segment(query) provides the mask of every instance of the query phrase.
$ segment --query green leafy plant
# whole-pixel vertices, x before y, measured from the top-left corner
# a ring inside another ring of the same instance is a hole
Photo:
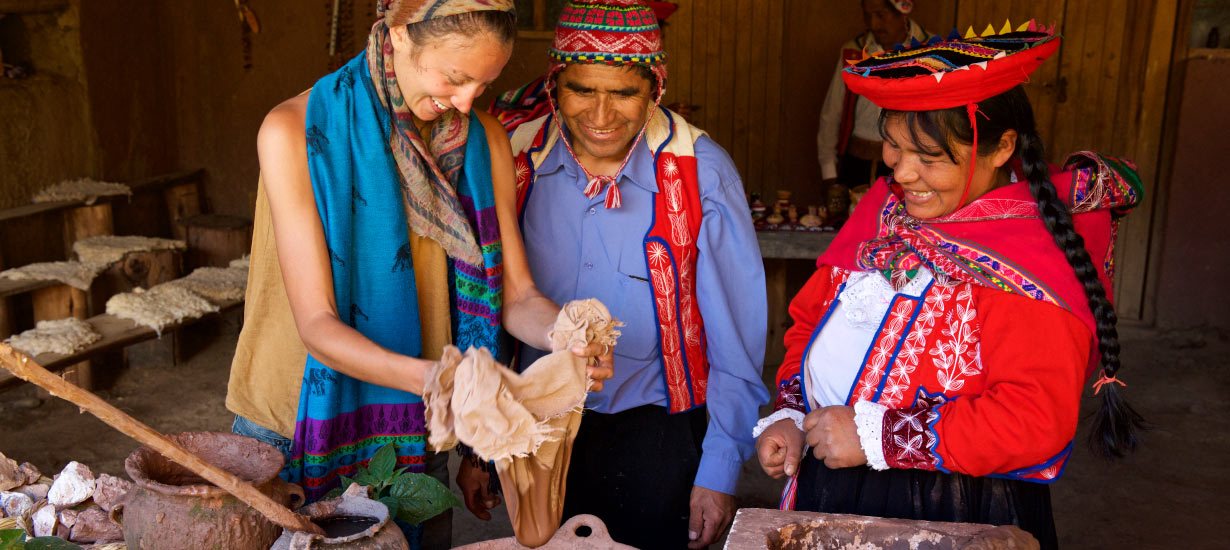
[[[25,533],[22,529],[10,529],[8,530],[0,530],[0,550],[81,550],[81,547],[56,537],[45,536],[32,538],[27,540]]]
[[[340,495],[353,484],[357,483],[371,488],[371,498],[388,506],[390,516],[401,522],[418,525],[452,507],[459,507],[461,503],[445,484],[427,474],[410,472],[405,468],[398,468],[395,446],[391,442],[377,450],[366,467],[360,467],[353,478],[341,476],[342,486],[325,495],[331,498]]]

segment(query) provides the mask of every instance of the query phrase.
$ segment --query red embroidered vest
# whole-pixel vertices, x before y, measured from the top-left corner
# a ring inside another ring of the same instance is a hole
[[[653,220],[643,240],[643,245],[652,287],[670,413],[682,413],[705,404],[709,367],[707,359],[704,326],[697,302],[696,284],[697,240],[701,224],[702,212],[694,144],[704,133],[664,107],[651,118],[645,134],[646,143],[654,153],[658,191],[653,197]],[[552,115],[548,116],[518,126],[511,138],[515,159],[518,214],[523,218],[525,205],[533,187],[537,168],[558,141],[559,134]]]

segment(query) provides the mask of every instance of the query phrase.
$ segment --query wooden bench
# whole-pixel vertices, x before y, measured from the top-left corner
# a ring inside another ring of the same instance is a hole
[[[38,363],[52,372],[57,372],[86,361],[101,353],[119,349],[159,337],[158,333],[151,328],[137,324],[130,320],[107,314],[100,314],[85,319],[102,337],[94,343],[72,354],[43,353],[33,358]],[[169,325],[162,329],[163,335],[171,334],[180,329],[207,318],[216,317],[243,306],[244,299],[210,302],[219,307],[219,311],[194,319],[188,319],[180,323]],[[1,371],[0,376],[0,391],[19,385],[22,381],[6,371]]]

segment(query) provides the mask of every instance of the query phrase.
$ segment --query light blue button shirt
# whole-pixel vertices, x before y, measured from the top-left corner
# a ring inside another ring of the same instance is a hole
[[[643,241],[652,221],[653,197],[657,190],[652,151],[641,141],[620,176],[621,208],[609,210],[603,207],[605,192],[592,199],[584,197],[585,173],[558,142],[540,166],[525,207],[522,229],[534,282],[545,295],[560,304],[576,299],[596,298],[604,303],[616,318],[626,323],[614,352],[614,377],[606,381],[602,391],[590,393],[586,406],[601,413],[614,413],[645,405],[668,406],[668,402]],[[706,135],[695,143],[703,217],[698,240],[697,282],[699,309],[704,320],[710,369],[707,393],[709,423],[695,485],[733,495],[741,465],[755,451],[751,433],[758,416],[758,408],[770,398],[761,378],[767,326],[767,306],[763,265],[739,175],[727,153]],[[522,351],[526,365],[545,354],[527,346]]]

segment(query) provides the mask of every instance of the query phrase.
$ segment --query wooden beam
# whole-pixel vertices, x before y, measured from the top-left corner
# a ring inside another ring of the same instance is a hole
[[[1145,53],[1145,73],[1141,83],[1143,89],[1139,106],[1139,131],[1134,137],[1134,151],[1144,192],[1145,204],[1123,220],[1119,233],[1120,252],[1117,256],[1117,289],[1116,310],[1121,318],[1151,320],[1153,313],[1149,283],[1150,271],[1156,278],[1157,270],[1156,260],[1160,259],[1161,226],[1164,211],[1155,208],[1163,199],[1165,184],[1159,166],[1163,164],[1162,148],[1168,88],[1175,35],[1175,19],[1178,12],[1178,0],[1156,0],[1151,15],[1152,26],[1148,36],[1148,48]]]
[[[539,31],[547,30],[547,0],[533,0],[533,26],[534,30]]]
[[[171,185],[193,181],[199,181],[203,178],[204,170],[198,169],[151,177],[126,183],[134,193],[159,190]],[[86,205],[84,200],[68,200],[43,203],[28,204],[0,210],[0,222],[15,220],[34,215],[78,207]],[[95,204],[121,199],[127,200],[127,196],[101,196],[96,199]]]
[[[0,0],[0,14],[17,14],[58,11],[65,9],[69,6],[69,0]]]

